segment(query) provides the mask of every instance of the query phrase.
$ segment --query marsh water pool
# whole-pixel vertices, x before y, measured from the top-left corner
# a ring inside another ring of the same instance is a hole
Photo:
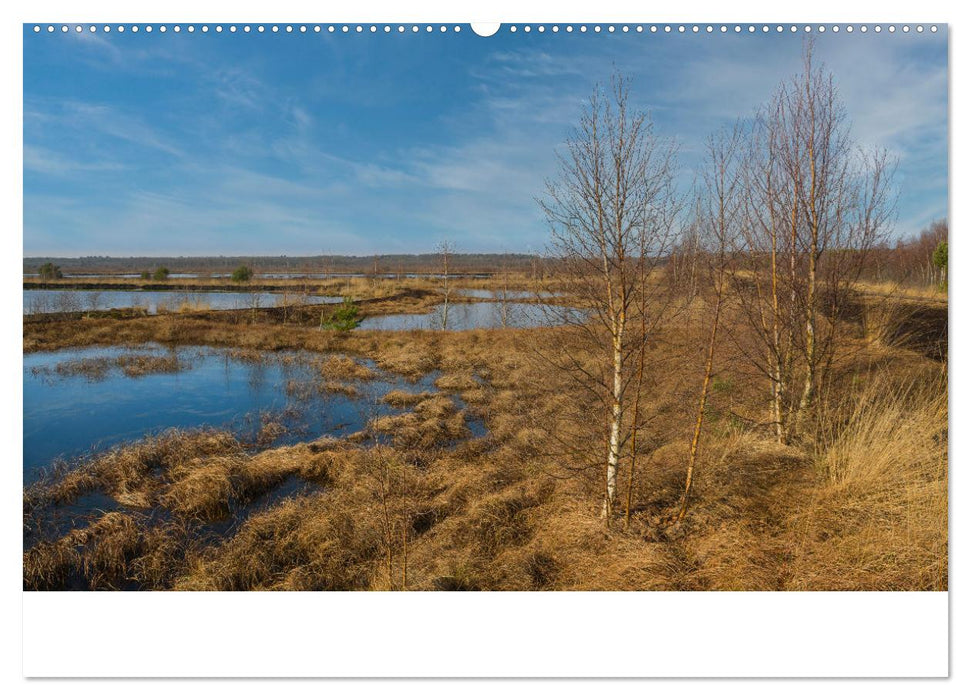
[[[583,316],[581,311],[567,307],[548,304],[534,304],[519,302],[506,303],[506,328],[533,328],[561,324],[567,319],[581,320]],[[498,329],[503,327],[502,302],[456,303],[449,305],[446,330]],[[431,311],[421,314],[395,314],[363,318],[359,328],[366,330],[440,330],[442,326],[442,306],[438,305]]]
[[[256,272],[253,276],[258,279],[321,279],[344,278],[406,279],[440,279],[444,276],[439,273],[381,273],[327,272]],[[103,273],[62,273],[64,279],[97,279],[101,278],[126,279],[143,279],[141,272],[113,272],[107,271]],[[169,273],[168,279],[227,279],[232,277],[232,272],[195,273],[191,271],[181,273]],[[487,273],[451,273],[447,276],[451,279],[488,279],[494,275]],[[32,280],[40,277],[39,272],[23,272],[23,278]]]
[[[304,352],[271,352],[256,359],[228,350],[200,347],[170,349],[153,344],[134,347],[94,347],[24,355],[23,383],[24,397],[24,484],[37,480],[49,464],[60,458],[69,460],[171,428],[227,427],[240,435],[254,437],[261,427],[260,415],[268,413],[288,430],[275,444],[333,436],[344,436],[364,428],[370,419],[401,412],[379,401],[392,388],[411,392],[434,391],[435,373],[414,382],[378,370],[370,361],[360,361],[375,373],[373,380],[341,380],[357,392],[353,395],[323,389],[319,362],[327,357]],[[168,359],[173,370],[130,376],[123,369],[132,357]],[[473,434],[485,431],[480,425],[471,424]]]
[[[562,293],[558,292],[541,291],[537,292],[519,289],[502,290],[471,288],[459,288],[454,290],[455,294],[467,297],[480,299],[491,300],[498,302],[502,301],[503,295],[508,300],[540,298],[544,299],[562,296]]]
[[[145,308],[151,314],[156,314],[161,309],[176,311],[185,306],[202,309],[223,310],[276,307],[284,302],[284,294],[276,292],[255,292],[197,291],[81,290],[30,289],[23,291],[23,309],[25,314],[59,312],[98,311],[125,308]],[[330,296],[289,294],[285,299],[290,303],[338,303],[342,301],[342,297]]]

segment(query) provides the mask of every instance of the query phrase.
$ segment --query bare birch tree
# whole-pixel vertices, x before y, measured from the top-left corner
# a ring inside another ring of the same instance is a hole
[[[589,315],[582,320],[567,315],[561,320],[574,326],[590,352],[600,359],[600,368],[594,372],[583,358],[570,354],[558,365],[595,395],[604,411],[605,436],[603,517],[610,518],[615,508],[618,468],[632,431],[627,415],[628,389],[634,377],[633,364],[655,323],[631,324],[638,314],[652,314],[650,305],[658,285],[650,286],[651,275],[670,252],[677,206],[673,183],[675,150],[673,144],[657,137],[647,115],[631,108],[627,81],[614,75],[609,89],[596,88],[559,159],[559,178],[547,184],[547,196],[541,203],[551,228],[550,259],[560,266],[558,279],[569,281],[569,293]]]
[[[757,117],[749,157],[746,256],[747,270],[734,278],[742,306],[758,341],[747,353],[754,366],[770,380],[772,418],[779,441],[786,442],[812,407],[835,356],[843,312],[873,248],[885,237],[894,209],[890,186],[893,164],[885,150],[863,151],[850,141],[847,117],[832,74],[814,64],[812,42],[806,42],[801,73],[782,84],[772,99]]]
[[[504,252],[501,259],[499,275],[500,277],[500,287],[497,293],[499,318],[502,328],[508,328],[510,321],[510,308],[509,304],[510,300],[510,276],[508,260],[508,253]]]
[[[741,246],[742,234],[744,183],[740,161],[744,144],[744,133],[739,123],[733,129],[722,131],[708,139],[706,146],[706,157],[699,173],[697,191],[696,219],[692,228],[695,235],[699,265],[705,272],[704,284],[710,295],[711,318],[703,374],[689,451],[684,488],[676,518],[679,522],[685,515],[693,483],[711,383],[715,368],[715,355],[726,297],[731,255]]]
[[[442,331],[447,329],[450,297],[451,291],[451,280],[449,270],[450,259],[454,252],[454,246],[449,240],[443,240],[439,245],[437,249],[441,264],[440,273],[441,284],[440,289],[442,296],[441,312],[440,314]]]
[[[780,117],[781,104],[777,99],[758,112],[750,134],[746,158],[744,207],[745,211],[744,241],[741,245],[742,252],[732,270],[732,277],[746,329],[753,332],[754,347],[743,345],[743,352],[755,369],[769,380],[771,420],[778,440],[785,443],[790,414],[794,406],[791,400],[795,357],[794,345],[797,332],[798,227],[798,215],[780,163],[779,144],[783,132]]]
[[[413,519],[418,513],[418,497],[422,490],[422,477],[413,466],[401,460],[389,449],[379,446],[364,453],[362,461],[362,483],[372,496],[370,510],[381,534],[384,552],[383,565],[388,590],[408,590],[408,548]]]

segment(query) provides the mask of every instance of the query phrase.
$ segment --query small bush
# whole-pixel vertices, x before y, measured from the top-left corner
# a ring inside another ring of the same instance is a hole
[[[163,281],[167,280],[170,274],[169,269],[163,266],[159,266],[153,274],[153,279],[157,281]]]
[[[350,297],[345,297],[342,303],[331,315],[328,319],[321,324],[323,328],[331,330],[344,331],[348,331],[357,327],[360,323],[360,313],[359,309]]]
[[[38,272],[41,279],[46,280],[59,279],[63,278],[63,274],[59,266],[55,265],[51,262],[47,262],[38,268]]]
[[[253,275],[252,269],[246,266],[240,266],[234,270],[231,276],[232,281],[236,283],[241,283],[249,281]]]
[[[941,272],[941,288],[946,290],[947,286],[948,247],[947,241],[941,241],[935,250],[932,257],[932,262]]]

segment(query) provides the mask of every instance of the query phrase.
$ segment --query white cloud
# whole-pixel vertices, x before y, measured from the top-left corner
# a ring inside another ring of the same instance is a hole
[[[118,67],[113,45],[85,38],[90,54],[107,70],[139,71],[147,77],[178,68],[193,71],[195,89],[217,101],[193,103],[190,93],[171,122],[96,102],[25,99],[25,168],[42,176],[70,177],[93,187],[125,168],[142,169],[144,150],[163,162],[150,180],[111,181],[97,202],[30,192],[25,202],[25,242],[31,251],[50,244],[49,230],[76,231],[105,246],[133,246],[159,246],[155,252],[318,252],[322,250],[363,253],[430,248],[436,238],[451,237],[466,251],[542,249],[548,234],[534,197],[542,195],[544,179],[556,174],[554,150],[562,144],[596,81],[607,81],[614,69],[633,75],[632,99],[655,116],[658,135],[679,137],[686,166],[690,167],[707,134],[740,116],[747,116],[799,67],[800,40],[763,37],[708,37],[706,43],[687,37],[605,37],[576,51],[554,52],[549,48],[507,50],[488,54],[470,67],[466,78],[474,98],[464,103],[446,100],[434,119],[434,137],[379,146],[363,141],[347,143],[357,132],[315,109],[311,96],[265,78],[255,56],[227,67],[208,63],[190,49],[176,59],[158,44],[124,57],[128,65]],[[840,37],[819,42],[818,53],[837,75],[859,141],[888,146],[901,157],[902,218],[898,229],[908,231],[940,213],[946,185],[946,67],[920,57],[913,38]],[[350,85],[346,66],[336,65],[317,101],[384,110],[377,96],[389,88],[387,75],[364,87]],[[127,160],[111,146],[126,144]],[[393,126],[393,111],[383,117]]]
[[[101,171],[122,171],[127,167],[121,163],[102,160],[90,160],[84,161],[67,157],[60,153],[46,148],[25,144],[23,154],[23,166],[25,170],[52,176],[63,177],[68,177],[80,174]]]

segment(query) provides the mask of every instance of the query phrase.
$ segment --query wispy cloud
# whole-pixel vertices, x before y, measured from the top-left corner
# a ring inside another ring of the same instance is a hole
[[[163,130],[153,126],[140,116],[127,113],[113,106],[76,100],[58,101],[25,101],[25,139],[30,146],[29,137],[43,135],[31,133],[36,129],[60,139],[67,135],[77,136],[79,142],[85,135],[100,134],[109,140],[122,141],[136,147],[156,150],[178,158],[185,158],[186,152],[176,139],[165,134]]]
[[[29,253],[110,252],[350,252],[428,250],[446,236],[465,250],[535,250],[543,248],[548,233],[535,201],[556,169],[555,156],[594,86],[617,70],[632,77],[632,100],[652,114],[658,134],[679,140],[687,182],[705,135],[738,117],[748,115],[799,65],[800,39],[791,37],[684,37],[636,36],[496,38],[448,37],[446,46],[427,37],[353,37],[254,37],[122,36],[73,32],[61,42],[54,37],[26,41],[24,98],[25,250]],[[837,75],[858,140],[890,148],[900,157],[901,214],[898,229],[907,233],[946,211],[947,67],[942,42],[905,37],[839,37],[820,39],[817,53]]]
[[[265,106],[267,97],[267,86],[250,72],[236,68],[218,68],[208,73],[208,80],[212,84],[215,94],[225,102],[234,106],[259,111]]]
[[[124,170],[126,166],[122,163],[103,160],[90,160],[84,161],[67,157],[61,153],[37,146],[25,145],[23,154],[25,170],[46,175],[58,177],[69,177],[86,173]]]

